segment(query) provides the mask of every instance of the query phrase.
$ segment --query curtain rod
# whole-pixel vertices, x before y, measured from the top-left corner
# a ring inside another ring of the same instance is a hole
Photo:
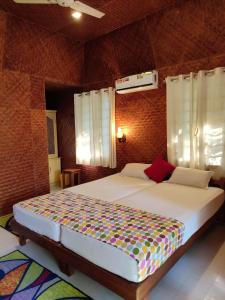
[[[211,69],[213,70],[208,70],[204,71],[203,69],[203,71],[206,75],[209,74],[210,74],[214,73],[216,69]],[[173,81],[178,80],[178,79],[180,75],[175,75],[177,76],[171,76],[171,81]],[[183,75],[184,79],[190,78],[190,74],[183,74],[182,77]],[[192,72],[195,78],[198,74],[198,73]],[[222,67],[218,69],[222,69],[223,72],[225,72],[225,67]],[[163,81],[163,83],[166,83],[166,77]]]
[[[102,89],[100,90],[95,90],[87,92],[79,93],[81,94],[76,94],[77,96],[81,96],[83,94],[88,95],[92,92],[94,92],[96,94],[100,93],[101,91],[106,92],[110,91],[108,90],[110,89]]]

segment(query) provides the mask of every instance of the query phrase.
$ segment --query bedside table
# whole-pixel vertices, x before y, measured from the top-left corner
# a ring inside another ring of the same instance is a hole
[[[77,168],[69,168],[67,169],[63,169],[62,173],[63,189],[66,187],[65,180],[65,174],[68,174],[70,179],[70,186],[74,186],[75,184],[74,178],[76,174],[77,178],[77,182],[79,186],[80,182],[80,179],[81,169]]]

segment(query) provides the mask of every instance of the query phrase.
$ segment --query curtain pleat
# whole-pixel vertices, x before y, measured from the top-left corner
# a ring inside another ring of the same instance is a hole
[[[212,169],[215,173],[214,177],[218,178],[225,175],[225,75],[224,68],[218,68],[208,71],[200,71],[196,74],[192,73],[189,76],[183,75],[176,77],[167,77],[166,81],[167,87],[167,137],[168,143],[167,148],[169,161],[177,165],[202,169]]]
[[[115,129],[115,92],[113,88],[106,89],[102,89],[98,91],[92,91],[89,93],[76,94],[74,102],[75,114],[76,149],[76,163],[79,164],[108,167],[112,168],[116,168],[116,152]]]

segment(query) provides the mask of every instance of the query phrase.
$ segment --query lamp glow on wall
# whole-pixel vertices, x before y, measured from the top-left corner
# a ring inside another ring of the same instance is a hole
[[[121,127],[118,127],[117,132],[117,137],[119,142],[121,143],[125,143],[126,141],[126,135]]]

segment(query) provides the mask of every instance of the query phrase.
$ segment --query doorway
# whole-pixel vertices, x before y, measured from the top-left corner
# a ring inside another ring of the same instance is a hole
[[[78,90],[70,87],[60,86],[55,86],[51,84],[46,84],[45,90],[46,108],[47,129],[48,137],[48,153],[49,171],[49,175],[50,191],[53,192],[62,189],[62,178],[61,174],[63,169],[76,167],[75,150],[75,142],[74,109],[74,95]],[[69,178],[66,178],[66,180],[69,184]]]

